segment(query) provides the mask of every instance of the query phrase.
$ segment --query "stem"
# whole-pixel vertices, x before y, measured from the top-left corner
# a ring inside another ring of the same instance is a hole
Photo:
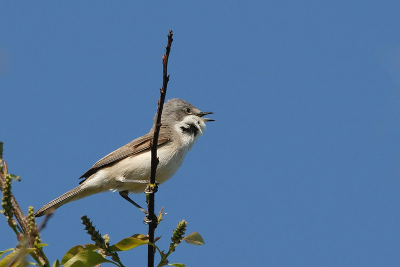
[[[163,84],[160,90],[160,98],[158,102],[157,119],[155,123],[153,141],[151,144],[151,174],[149,183],[149,187],[154,187],[156,180],[156,171],[158,163],[157,152],[158,141],[159,133],[161,125],[161,119],[162,111],[165,99],[169,77],[167,73],[167,68],[168,60],[171,48],[173,32],[170,29],[168,36],[168,42],[166,48],[166,53],[163,57]],[[155,192],[151,192],[153,193],[148,194],[148,206],[149,218],[151,219],[151,223],[149,223],[149,227],[148,234],[150,243],[154,243],[154,237],[155,229],[157,226],[157,218],[154,212],[155,198]],[[154,253],[155,251],[153,245],[148,245],[148,267],[154,267]]]

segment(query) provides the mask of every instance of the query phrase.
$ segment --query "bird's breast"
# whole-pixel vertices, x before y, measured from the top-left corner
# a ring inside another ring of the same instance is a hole
[[[124,159],[108,167],[103,168],[87,179],[84,183],[85,186],[92,187],[99,191],[115,190],[120,191],[127,191],[135,193],[142,193],[148,184],[142,181],[149,180],[151,172],[151,151],[147,151]],[[187,153],[191,148],[195,140],[186,140],[187,142],[180,143],[171,141],[164,145],[158,148],[157,153],[159,160],[156,173],[156,182],[162,184],[174,175],[181,165]],[[143,183],[135,183],[134,180],[141,180]]]

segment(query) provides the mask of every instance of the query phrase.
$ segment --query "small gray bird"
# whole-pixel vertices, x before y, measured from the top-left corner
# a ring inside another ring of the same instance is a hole
[[[151,168],[151,158],[150,143],[153,138],[154,126],[149,133],[134,140],[104,157],[97,162],[85,173],[79,178],[84,178],[77,187],[67,192],[40,208],[35,214],[36,218],[52,212],[56,209],[65,204],[95,194],[112,190],[120,191],[120,195],[129,201],[134,202],[128,198],[128,192],[137,193],[143,192],[147,185],[150,176]],[[156,182],[161,184],[171,178],[181,165],[187,153],[206,128],[205,122],[214,120],[203,117],[213,112],[202,112],[191,104],[181,99],[172,99],[164,104],[161,120],[161,125],[158,141],[157,155],[159,159],[156,175]]]

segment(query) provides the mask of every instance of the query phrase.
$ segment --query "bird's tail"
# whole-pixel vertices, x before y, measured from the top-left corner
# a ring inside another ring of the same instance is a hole
[[[85,197],[91,194],[85,194],[85,188],[81,185],[65,193],[64,194],[48,203],[38,210],[36,212],[34,217],[38,217],[54,212],[54,210],[65,204]]]

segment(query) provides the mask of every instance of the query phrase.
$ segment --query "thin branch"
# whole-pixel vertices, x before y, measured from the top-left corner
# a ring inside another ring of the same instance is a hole
[[[31,237],[29,233],[30,232],[29,228],[28,221],[25,216],[17,202],[13,194],[11,192],[11,195],[12,211],[19,224],[22,228],[23,234],[28,238],[30,247],[33,247],[34,241]],[[3,193],[4,186],[6,182],[5,177],[8,171],[7,168],[7,164],[2,158],[2,147],[3,143],[1,141],[0,146],[1,153],[0,162],[3,167],[1,168],[0,169],[0,189]],[[36,250],[32,252],[40,262],[43,266],[45,266],[47,262],[46,258],[43,253],[39,250]],[[46,222],[48,218],[47,216],[45,222]],[[43,226],[44,228],[44,223]]]
[[[15,198],[12,194],[11,197],[11,198],[13,213],[21,226],[24,232],[24,233],[28,233],[29,229],[27,222],[25,219],[26,217],[22,211]],[[5,178],[2,172],[0,170],[0,188],[2,192],[3,190],[3,189],[5,182]]]
[[[161,124],[161,119],[162,111],[165,99],[169,77],[167,73],[167,68],[169,56],[173,39],[173,33],[170,29],[168,36],[168,42],[166,48],[166,54],[162,57],[163,67],[163,84],[160,90],[160,98],[158,102],[157,119],[155,123],[153,140],[151,144],[151,174],[149,184],[149,188],[155,188],[156,178],[156,171],[159,160],[158,161],[157,152],[158,140]],[[157,226],[157,220],[154,211],[154,206],[155,202],[154,197],[155,190],[148,195],[148,210],[151,222],[149,224],[149,229],[148,234],[150,243],[154,243],[154,237],[155,229]],[[148,245],[148,267],[154,267],[154,248],[152,245]]]

